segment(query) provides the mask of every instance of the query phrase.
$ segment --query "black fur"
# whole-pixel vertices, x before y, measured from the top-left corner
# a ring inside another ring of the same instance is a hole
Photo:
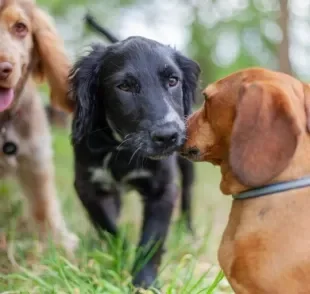
[[[181,200],[181,209],[187,225],[190,231],[193,232],[191,221],[191,191],[192,185],[194,181],[195,176],[194,171],[194,167],[192,162],[185,159],[184,157],[178,156],[178,164],[180,169],[181,175],[181,185],[182,189]],[[197,83],[197,74],[190,70],[191,64],[191,60],[184,58],[180,61],[182,69],[183,67],[184,72],[189,74],[185,80],[185,91],[189,91],[189,99],[184,99],[184,114],[186,118],[191,112],[192,104],[196,102],[194,94],[189,90],[196,87]],[[119,41],[117,37],[113,35],[110,31],[103,27],[95,20],[93,16],[88,13],[85,17],[85,21],[91,28],[107,38],[109,42],[114,43]]]
[[[116,37],[107,30],[98,24],[94,18],[89,14],[88,13],[85,17],[85,21],[89,26],[97,31],[101,34],[107,37],[107,38],[111,43],[115,43],[119,41]]]
[[[183,174],[182,180],[183,196],[189,227],[190,223],[189,202],[193,180],[192,164],[185,159],[177,157],[175,152],[183,144],[185,137],[185,127],[184,118],[191,112],[191,104],[195,94],[200,69],[197,64],[170,47],[142,37],[131,37],[107,47],[100,45],[93,46],[89,54],[77,61],[70,75],[71,95],[77,104],[72,127],[72,139],[75,156],[75,187],[80,198],[95,226],[116,235],[117,231],[116,221],[120,208],[119,198],[123,187],[129,186],[137,190],[142,196],[144,208],[142,232],[139,247],[144,249],[142,256],[137,257],[134,269],[134,285],[150,286],[156,278],[164,242],[167,234],[177,193],[175,182],[178,162]],[[137,265],[149,253],[146,249],[150,243],[157,246],[153,256],[140,270]]]

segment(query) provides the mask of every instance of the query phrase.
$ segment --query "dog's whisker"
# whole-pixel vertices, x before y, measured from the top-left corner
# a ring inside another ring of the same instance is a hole
[[[132,155],[130,159],[128,164],[130,164],[133,159],[135,155],[136,153],[137,155],[137,152],[141,149],[141,145],[139,145],[139,147],[137,149]]]
[[[128,137],[130,137],[124,140],[116,147],[117,153],[115,157],[115,161],[116,160],[118,159],[118,156],[121,150],[121,148],[126,142],[130,141],[131,137],[129,136],[127,136],[131,134],[126,135],[125,138]]]
[[[144,157],[146,156],[142,156],[144,155],[140,152],[139,154],[141,159],[141,168],[144,169],[144,162],[146,158]]]
[[[130,137],[126,139],[121,142],[116,148],[117,150],[121,150],[120,149],[126,142],[130,141],[131,138]]]

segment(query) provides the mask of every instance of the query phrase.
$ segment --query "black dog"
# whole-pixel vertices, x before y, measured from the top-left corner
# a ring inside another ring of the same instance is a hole
[[[184,118],[190,113],[200,71],[199,66],[170,47],[142,37],[131,37],[107,47],[100,45],[94,45],[89,54],[77,61],[70,75],[71,91],[72,98],[76,101],[76,109],[73,122],[72,137],[75,155],[75,188],[92,221],[97,228],[106,230],[112,234],[117,235],[116,222],[120,207],[120,195],[124,189],[130,187],[136,189],[142,196],[144,207],[143,227],[139,247],[146,249],[134,264],[134,285],[150,286],[156,278],[164,243],[168,230],[173,208],[177,195],[177,188],[174,182],[177,170],[177,157],[175,153],[185,140],[185,127]],[[155,254],[139,269],[139,265],[155,247]],[[189,188],[191,183],[185,183]]]
[[[182,219],[185,220],[188,230],[193,233],[192,225],[191,212],[192,186],[194,182],[194,169],[193,162],[190,161],[181,156],[177,156],[177,160],[178,166],[180,170],[181,180],[181,203]],[[119,41],[116,37],[103,27],[88,13],[85,17],[85,22],[93,29],[99,33],[107,38],[111,43],[115,43]]]

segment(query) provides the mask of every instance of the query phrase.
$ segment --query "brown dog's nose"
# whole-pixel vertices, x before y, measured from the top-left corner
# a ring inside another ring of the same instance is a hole
[[[200,150],[196,147],[192,147],[190,148],[189,148],[185,150],[182,153],[181,151],[181,155],[182,155],[189,158],[194,158],[199,156],[200,154]]]
[[[10,74],[12,72],[13,68],[12,64],[8,62],[1,62],[0,65],[0,79],[3,80],[7,78]]]

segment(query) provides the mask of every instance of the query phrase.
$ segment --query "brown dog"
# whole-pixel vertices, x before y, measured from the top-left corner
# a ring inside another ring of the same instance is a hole
[[[31,215],[38,226],[38,232],[43,236],[50,232],[55,240],[71,253],[78,243],[77,237],[68,230],[64,221],[57,198],[54,176],[51,139],[47,118],[35,81],[42,81],[46,78],[51,90],[51,99],[52,103],[70,111],[74,108],[67,97],[68,84],[67,77],[69,71],[70,63],[65,53],[63,42],[56,30],[53,23],[45,12],[35,5],[35,1],[29,0],[2,0],[0,4],[0,181],[7,176],[13,176],[18,180],[29,202]]]
[[[205,101],[203,106],[188,119],[188,139],[182,151],[183,155],[194,161],[207,161],[220,166],[222,175],[220,187],[223,194],[232,195],[273,183],[288,182],[310,175],[310,87],[288,75],[259,68],[254,68],[237,72],[208,86],[204,91]],[[310,188],[308,183],[307,187],[288,190],[259,197],[233,200],[229,221],[223,236],[218,255],[219,262],[234,291],[239,294],[293,294],[310,293]]]

